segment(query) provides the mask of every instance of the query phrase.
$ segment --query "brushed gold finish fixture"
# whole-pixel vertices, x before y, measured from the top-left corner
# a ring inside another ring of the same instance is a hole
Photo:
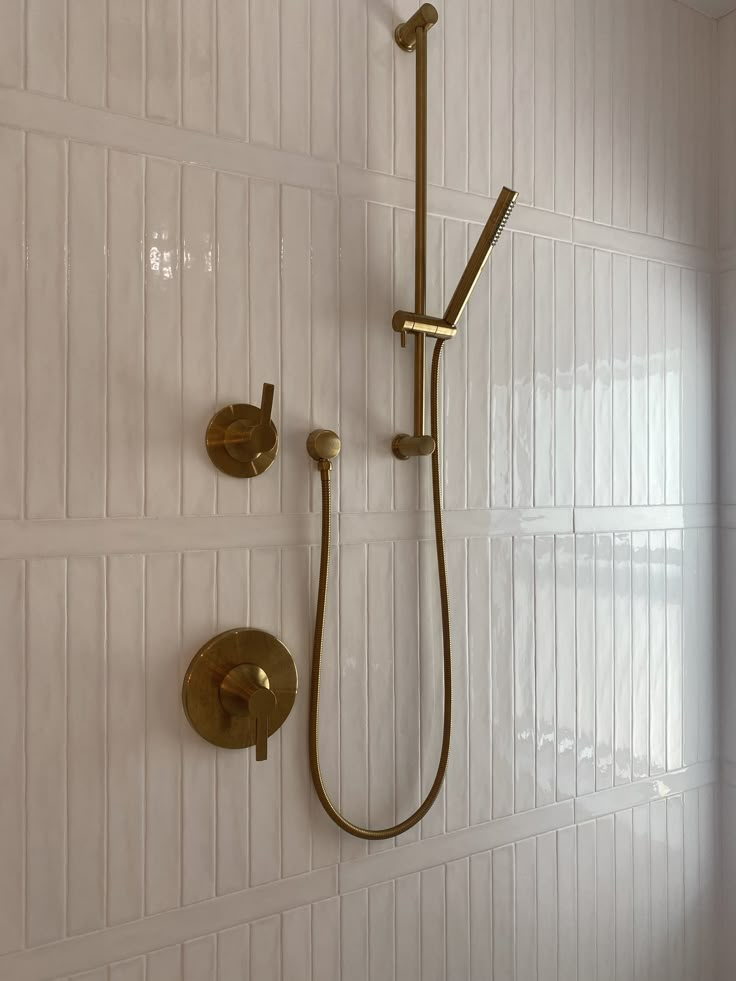
[[[183,708],[190,723],[200,736],[218,747],[236,749],[256,745],[256,761],[267,759],[267,739],[279,729],[289,714],[294,703],[298,686],[296,666],[287,648],[274,636],[258,629],[236,628],[217,635],[205,644],[192,659],[185,676],[182,689]]]
[[[218,411],[209,422],[205,439],[207,451],[213,464],[222,472],[234,477],[247,478],[259,475],[271,466],[278,452],[278,432],[271,418],[274,394],[274,384],[264,383],[262,391],[261,405],[241,404],[232,404]]]
[[[317,796],[329,817],[343,830],[359,838],[373,840],[395,837],[415,826],[427,813],[438,797],[446,772],[449,755],[452,720],[452,648],[443,520],[439,420],[439,387],[441,356],[444,343],[457,333],[457,324],[480,274],[509,217],[518,195],[507,187],[503,189],[485,226],[442,318],[426,315],[427,138],[427,33],[438,20],[437,10],[426,2],[410,19],[395,29],[395,41],[403,50],[416,52],[416,185],[415,244],[415,311],[396,311],[392,321],[393,330],[400,333],[402,348],[410,332],[414,337],[414,433],[395,435],[392,444],[393,455],[402,460],[431,455],[433,512],[442,627],[444,700],[442,742],[435,776],[426,797],[409,816],[392,826],[376,829],[360,827],[343,816],[331,801],[321,774],[318,733],[320,682],[331,547],[331,461],[339,454],[340,442],[336,434],[325,430],[315,430],[307,439],[307,449],[320,474],[322,499],[321,552],[312,657],[309,717],[309,747],[310,769]],[[430,435],[424,432],[425,370],[425,339],[434,337],[430,379]]]

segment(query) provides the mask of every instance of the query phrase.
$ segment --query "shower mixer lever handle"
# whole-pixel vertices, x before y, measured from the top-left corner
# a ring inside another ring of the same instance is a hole
[[[240,403],[229,405],[217,412],[208,425],[206,437],[207,451],[212,461],[219,470],[231,476],[240,477],[253,477],[263,472],[273,463],[278,449],[278,432],[271,418],[275,391],[273,383],[264,383],[262,390],[260,406]]]

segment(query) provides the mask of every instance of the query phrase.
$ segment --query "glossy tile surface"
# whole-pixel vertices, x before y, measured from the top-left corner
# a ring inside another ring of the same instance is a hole
[[[0,731],[0,977],[14,981],[463,980],[715,978],[719,870],[735,864],[718,839],[718,758],[724,758],[723,820],[730,819],[736,740],[725,709],[736,687],[730,605],[717,599],[736,573],[730,506],[736,504],[730,374],[736,313],[733,113],[728,112],[736,44],[734,16],[717,23],[672,0],[462,0],[438,3],[440,22],[430,35],[428,309],[443,309],[502,182],[518,187],[522,200],[445,354],[441,406],[455,676],[454,732],[447,782],[425,821],[396,842],[367,843],[339,834],[323,813],[309,783],[305,738],[320,499],[303,441],[313,426],[336,427],[344,446],[334,472],[336,552],[328,611],[320,734],[325,783],[351,819],[383,825],[413,810],[432,781],[441,740],[441,655],[428,467],[394,462],[388,445],[411,422],[411,360],[388,327],[393,310],[413,303],[414,59],[394,46],[390,33],[412,4],[349,0],[108,3],[0,0],[0,284],[5,310],[0,378],[0,611],[8,653]],[[215,632],[246,623],[277,633],[296,657],[302,693],[261,766],[249,754],[216,751],[193,735],[180,709],[179,682],[192,654]],[[277,464],[258,480],[238,482],[215,473],[203,448],[204,427],[221,404],[258,400],[263,382],[276,384]]]

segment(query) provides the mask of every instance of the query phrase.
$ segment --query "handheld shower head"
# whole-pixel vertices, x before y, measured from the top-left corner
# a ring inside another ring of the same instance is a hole
[[[448,324],[455,325],[461,316],[479,276],[502,232],[518,199],[518,193],[504,186],[490,215],[449,303],[443,319]]]

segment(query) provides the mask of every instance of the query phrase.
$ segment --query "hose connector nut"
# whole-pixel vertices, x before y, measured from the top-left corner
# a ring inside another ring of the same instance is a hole
[[[311,432],[308,437],[306,444],[308,455],[319,464],[323,462],[328,462],[339,454],[341,447],[341,442],[339,437],[334,431],[323,429],[319,429]]]

